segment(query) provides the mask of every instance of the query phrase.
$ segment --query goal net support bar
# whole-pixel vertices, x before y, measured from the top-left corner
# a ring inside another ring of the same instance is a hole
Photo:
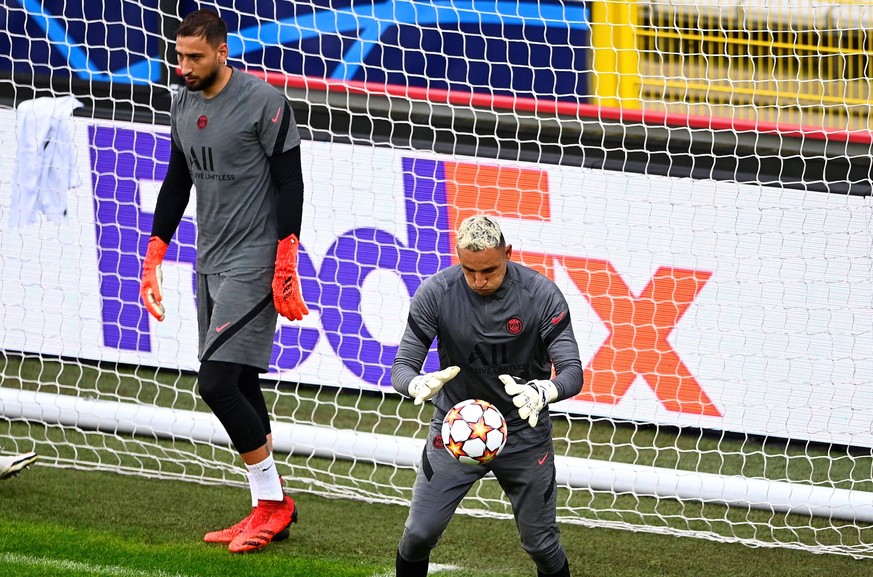
[[[873,523],[873,493],[761,479],[644,466],[574,457],[556,456],[556,482],[564,486],[616,493],[708,502],[780,513],[814,516],[857,522]],[[6,418],[37,421],[46,424],[125,435],[138,435],[155,438],[186,438],[192,441],[223,446],[230,445],[230,439],[216,418],[209,413],[44,393],[0,388],[0,405]],[[333,458],[410,468],[418,465],[422,448],[421,440],[396,436],[343,429],[277,422],[272,426],[275,452],[312,457]]]

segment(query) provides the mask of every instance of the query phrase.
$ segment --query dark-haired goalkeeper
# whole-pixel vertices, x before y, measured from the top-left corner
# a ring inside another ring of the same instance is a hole
[[[278,314],[297,321],[309,312],[302,298],[296,267],[304,195],[299,135],[289,102],[278,90],[257,78],[227,66],[227,27],[214,11],[200,9],[188,15],[177,28],[177,60],[187,87],[175,96],[171,108],[171,151],[166,175],[160,190],[142,273],[141,294],[147,310],[161,322],[165,317],[161,291],[161,263],[187,206],[192,185],[196,190],[197,248],[196,275],[200,366],[198,377],[198,392],[224,427],[247,468],[252,500],[252,511],[234,526],[207,534],[203,540],[227,544],[231,552],[253,551],[288,536],[288,529],[298,514],[293,500],[285,494],[272,456],[271,429],[267,407],[260,387],[259,373],[268,371]]]
[[[428,574],[429,557],[462,499],[475,482],[492,470],[511,503],[522,546],[535,563],[538,577],[570,577],[569,562],[560,541],[556,518],[556,485],[551,423],[547,404],[574,396],[581,390],[583,373],[566,300],[554,283],[537,272],[510,260],[512,252],[495,220],[484,215],[467,218],[457,232],[456,250],[459,262],[424,281],[412,298],[407,326],[392,368],[393,388],[414,398],[417,405],[431,399],[435,405],[425,448],[413,489],[412,502],[396,558],[397,577],[420,577]],[[441,444],[441,423],[447,412],[458,402],[472,398],[483,399],[497,406],[507,419],[508,437],[502,453],[487,465],[466,465],[455,460]],[[419,375],[431,344],[437,338],[441,371]]]

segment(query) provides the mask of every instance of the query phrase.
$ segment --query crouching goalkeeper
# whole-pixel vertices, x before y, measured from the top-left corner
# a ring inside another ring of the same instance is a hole
[[[475,482],[492,470],[511,503],[522,546],[536,565],[538,577],[570,577],[569,562],[560,541],[556,518],[556,485],[551,423],[547,404],[576,395],[582,387],[582,367],[566,300],[553,281],[533,270],[509,260],[512,252],[495,220],[486,216],[474,216],[463,221],[457,233],[456,251],[459,262],[424,281],[412,299],[408,322],[392,368],[393,388],[414,398],[416,405],[432,399],[434,411],[422,460],[413,489],[412,502],[396,556],[397,577],[427,576],[429,557],[462,499]],[[483,399],[497,406],[508,420],[508,440],[501,454],[486,466],[460,464],[442,447],[441,424],[448,410],[459,401],[472,398]],[[433,340],[437,338],[441,371],[419,375]]]
[[[198,377],[198,392],[224,427],[247,468],[253,509],[242,520],[223,530],[207,533],[203,540],[227,545],[231,552],[253,551],[288,536],[289,525],[297,519],[296,503],[285,494],[272,456],[271,431],[268,411],[260,386],[259,373],[268,371],[278,315],[297,321],[309,312],[301,296],[296,264],[302,218],[303,190],[299,133],[289,103],[283,94],[260,79],[228,66],[227,26],[212,10],[198,10],[188,15],[177,28],[176,51],[187,89],[176,94],[171,107],[171,150],[167,171],[157,199],[152,230],[142,271],[141,296],[149,312],[160,322],[166,316],[161,289],[161,265],[188,203],[192,184],[196,190],[197,245],[196,280],[200,367]]]

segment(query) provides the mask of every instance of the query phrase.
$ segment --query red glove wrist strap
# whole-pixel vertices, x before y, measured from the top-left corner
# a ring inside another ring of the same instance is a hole
[[[144,262],[144,270],[148,270],[153,269],[163,261],[168,245],[163,240],[156,236],[149,237],[150,238]]]

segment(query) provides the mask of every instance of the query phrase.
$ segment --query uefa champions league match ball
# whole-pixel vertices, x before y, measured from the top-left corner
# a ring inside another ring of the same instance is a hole
[[[507,425],[501,412],[492,404],[486,401],[477,399],[469,399],[458,403],[448,412],[443,422],[441,434],[445,449],[461,463],[472,465],[484,465],[495,459],[505,445],[507,437]]]

